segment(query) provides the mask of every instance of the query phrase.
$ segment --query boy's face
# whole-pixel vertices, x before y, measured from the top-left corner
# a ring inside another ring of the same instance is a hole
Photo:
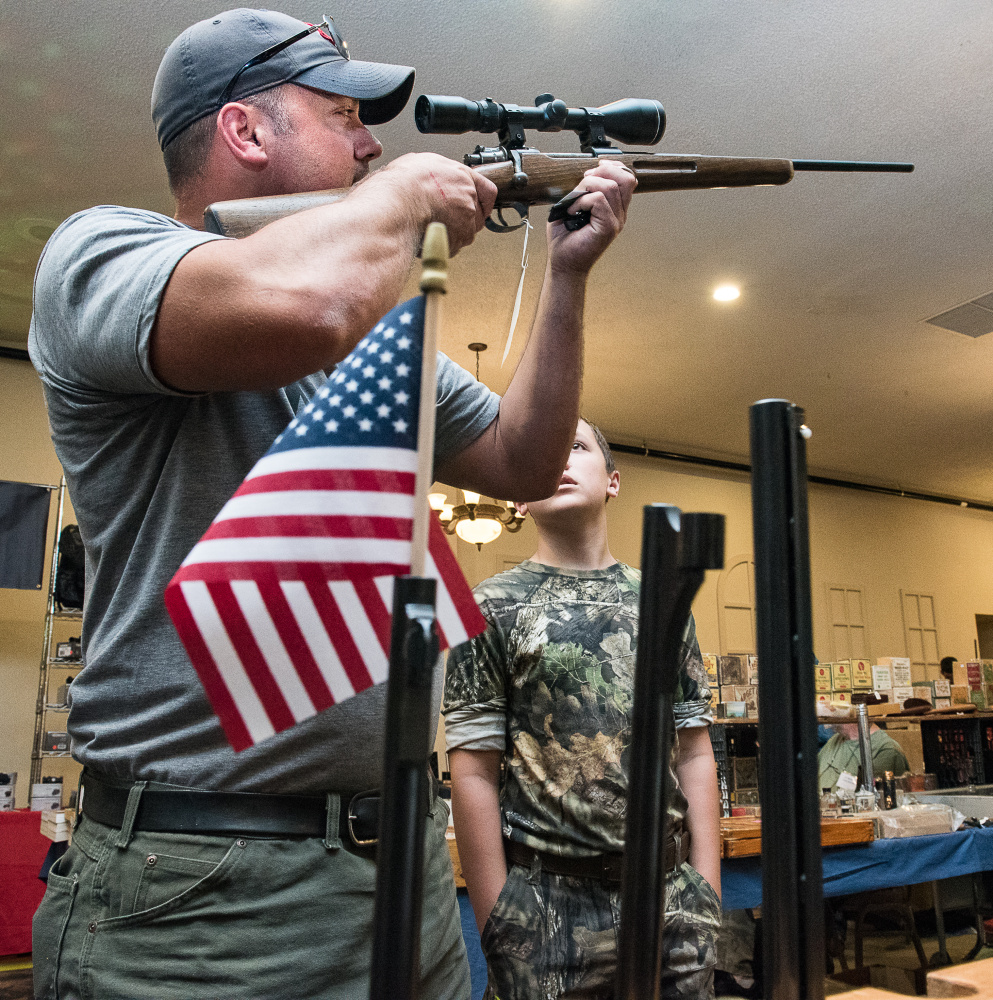
[[[599,510],[603,507],[608,497],[616,496],[619,490],[619,472],[608,473],[604,456],[590,427],[582,419],[578,425],[568,461],[556,492],[550,497],[544,500],[517,505],[522,512],[529,512],[538,518],[573,511]]]

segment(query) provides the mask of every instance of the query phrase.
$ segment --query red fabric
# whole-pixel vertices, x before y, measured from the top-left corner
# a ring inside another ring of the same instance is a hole
[[[40,834],[41,811],[17,810],[0,812],[0,954],[18,954],[31,952],[31,924],[33,916],[45,892],[45,885],[39,880],[38,875],[51,842]]]

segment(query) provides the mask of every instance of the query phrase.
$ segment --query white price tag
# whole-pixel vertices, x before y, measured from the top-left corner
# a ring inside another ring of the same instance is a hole
[[[839,776],[836,785],[836,787],[849,792],[855,792],[857,785],[857,780],[856,776],[844,770]]]

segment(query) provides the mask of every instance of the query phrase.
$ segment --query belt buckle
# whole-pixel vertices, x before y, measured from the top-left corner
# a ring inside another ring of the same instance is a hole
[[[375,846],[378,842],[378,834],[371,837],[367,835],[370,824],[374,830],[378,830],[380,796],[377,789],[358,793],[349,801],[347,819],[349,837],[356,846],[364,847]],[[359,830],[360,825],[365,830]]]
[[[604,883],[621,883],[622,879],[623,863],[623,854],[610,853],[602,855],[601,866],[601,878]]]

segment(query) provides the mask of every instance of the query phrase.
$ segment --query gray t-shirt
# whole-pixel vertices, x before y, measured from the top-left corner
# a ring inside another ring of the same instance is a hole
[[[39,262],[29,343],[30,356],[43,382],[54,444],[64,471],[86,549],[86,600],[82,639],[85,666],[73,684],[68,726],[75,758],[113,777],[171,782],[196,787],[305,793],[373,787],[380,782],[385,686],[375,687],[238,754],[231,750],[165,610],[163,592],[177,568],[260,457],[326,378],[320,371],[279,390],[190,394],[175,392],[156,378],[150,363],[150,338],[161,296],[178,261],[194,247],[220,237],[191,229],[159,213],[102,205],[69,218],[53,235]],[[500,398],[439,353],[436,459],[448,458],[475,440],[496,416]]]

